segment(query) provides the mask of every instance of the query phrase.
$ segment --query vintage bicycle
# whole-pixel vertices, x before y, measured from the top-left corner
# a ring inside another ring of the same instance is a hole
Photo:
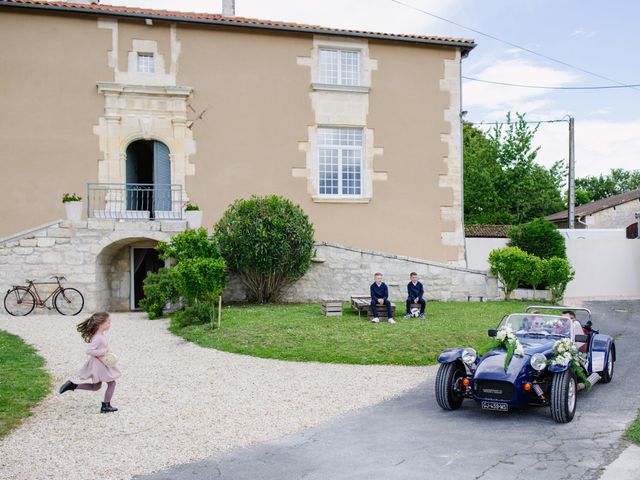
[[[36,306],[40,308],[56,309],[61,315],[77,315],[82,311],[84,304],[84,298],[80,291],[74,288],[66,287],[62,286],[62,281],[65,280],[65,276],[52,276],[53,282],[37,282],[33,280],[26,280],[27,286],[15,286],[7,292],[4,298],[4,305],[7,312],[14,316],[25,316],[32,312]],[[57,286],[46,298],[42,299],[38,290],[37,285],[46,285],[58,284]],[[47,301],[52,298],[51,306],[47,305]]]

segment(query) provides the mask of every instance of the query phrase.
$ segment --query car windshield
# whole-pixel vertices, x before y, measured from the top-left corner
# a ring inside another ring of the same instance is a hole
[[[510,327],[516,334],[536,336],[538,335],[543,336],[552,335],[566,337],[571,337],[571,319],[567,317],[532,313],[524,314],[512,314],[504,318],[498,328],[503,328]]]

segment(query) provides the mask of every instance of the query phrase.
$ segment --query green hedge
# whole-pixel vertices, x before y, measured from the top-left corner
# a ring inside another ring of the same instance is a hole
[[[566,258],[553,257],[548,259],[543,259],[524,251],[517,247],[503,247],[492,251],[489,256],[490,272],[497,277],[505,292],[505,298],[509,299],[514,289],[522,285],[530,285],[535,289],[541,285],[547,286],[551,292],[552,302],[556,303],[561,300],[568,284],[575,276],[575,272]]]

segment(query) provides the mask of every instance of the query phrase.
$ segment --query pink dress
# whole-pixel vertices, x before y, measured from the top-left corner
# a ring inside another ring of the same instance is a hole
[[[101,362],[98,358],[106,354],[109,350],[108,340],[104,334],[96,333],[92,338],[88,346],[86,352],[89,357],[84,365],[78,373],[78,376],[82,379],[87,379],[91,383],[108,382],[113,381],[118,378],[121,374],[117,367],[108,367]]]

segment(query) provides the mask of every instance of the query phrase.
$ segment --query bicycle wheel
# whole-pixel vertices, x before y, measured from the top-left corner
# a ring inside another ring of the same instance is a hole
[[[4,307],[8,313],[14,316],[24,316],[29,314],[35,308],[35,297],[27,288],[18,286],[8,291],[4,298]]]
[[[58,312],[63,315],[76,315],[82,311],[84,304],[84,299],[81,292],[74,288],[63,288],[58,292],[54,298],[53,303]]]

